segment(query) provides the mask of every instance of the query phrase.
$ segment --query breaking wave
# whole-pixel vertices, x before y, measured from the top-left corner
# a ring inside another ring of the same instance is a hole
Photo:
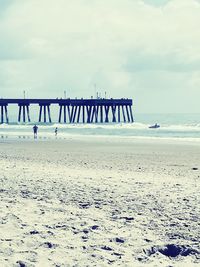
[[[78,135],[89,136],[112,136],[135,137],[144,137],[177,138],[200,138],[200,123],[186,124],[161,124],[159,129],[149,129],[150,124],[144,123],[134,122],[136,123],[120,123],[116,124],[112,123],[104,124],[56,124],[58,123],[43,125],[45,124],[39,124],[39,135],[49,137],[53,136],[55,127],[58,127],[58,133],[60,137],[66,137]],[[32,136],[32,130],[33,124],[9,124],[9,125],[3,123],[0,127],[0,135],[4,136],[5,135],[13,137],[28,136]]]

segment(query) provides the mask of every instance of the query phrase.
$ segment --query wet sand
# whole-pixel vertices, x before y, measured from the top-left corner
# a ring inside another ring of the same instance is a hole
[[[199,246],[200,228],[199,218],[200,172],[200,145],[191,142],[155,141],[134,139],[130,140],[114,138],[110,140],[94,138],[75,139],[46,141],[17,141],[1,140],[0,145],[0,207],[1,211],[0,224],[0,266],[96,266],[187,266],[200,266],[200,250]]]

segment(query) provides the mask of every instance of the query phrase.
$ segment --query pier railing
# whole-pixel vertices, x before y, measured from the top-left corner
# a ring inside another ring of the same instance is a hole
[[[130,99],[89,99],[60,99],[0,99],[0,123],[9,123],[9,119],[8,110],[9,105],[18,105],[18,116],[16,120],[20,123],[21,122],[25,123],[27,122],[31,122],[30,105],[38,105],[39,107],[38,122],[50,123],[52,122],[51,113],[51,105],[59,105],[58,123],[103,123],[114,122],[112,123],[121,122],[134,122],[132,110],[132,100]]]

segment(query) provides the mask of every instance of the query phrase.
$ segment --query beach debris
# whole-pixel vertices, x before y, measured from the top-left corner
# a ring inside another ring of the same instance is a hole
[[[117,243],[123,243],[126,242],[122,239],[117,237],[115,240]]]
[[[46,248],[55,248],[56,245],[51,243],[52,242],[45,242],[44,245]]]
[[[98,225],[94,225],[90,228],[93,230],[96,230],[100,227]]]
[[[80,237],[82,238],[85,243],[88,239],[88,238],[89,237],[85,236]]]
[[[14,239],[7,238],[9,239],[4,239],[5,241],[10,242]]]
[[[40,233],[36,230],[32,230],[34,231],[30,231],[30,234],[35,235],[33,234],[38,234]]]
[[[136,257],[137,260],[144,263],[148,261],[148,257],[143,255],[139,255],[141,256]]]
[[[135,219],[133,217],[129,217],[125,216],[123,217],[121,217],[121,219],[125,219],[127,221],[131,221]]]
[[[115,252],[111,254],[117,256],[121,258],[121,256],[125,255],[121,253],[120,253]]]
[[[26,264],[22,261],[20,260],[15,263],[17,263],[19,267],[26,267]]]
[[[90,207],[91,205],[91,203],[81,203],[80,201],[79,205],[81,208],[86,209]]]
[[[192,170],[198,170],[198,168],[197,167],[193,167]]]
[[[143,240],[147,242],[152,242],[152,241],[146,238]]]
[[[112,264],[116,261],[114,260],[112,260],[108,259],[108,264]]]
[[[174,258],[180,256],[187,256],[192,254],[193,255],[200,254],[200,251],[197,250],[190,247],[190,246],[179,245],[171,244],[167,244],[169,245],[161,246],[157,246],[153,247],[146,251],[144,252],[149,256],[150,256],[158,252],[168,257],[170,257]]]
[[[101,249],[108,251],[112,251],[113,249],[107,246],[102,246]]]
[[[83,233],[88,234],[89,232],[89,230],[88,229],[84,229],[83,232]]]
[[[59,228],[63,229],[67,229],[67,225],[65,224],[61,224],[60,222],[57,224],[55,224],[48,228],[56,229],[60,229]]]

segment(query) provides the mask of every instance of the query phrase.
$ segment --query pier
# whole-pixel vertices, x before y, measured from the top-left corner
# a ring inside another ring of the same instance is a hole
[[[18,105],[18,113],[16,119],[18,123],[23,122],[21,123],[31,122],[31,117],[30,108],[32,105],[36,105],[39,107],[38,118],[38,123],[52,123],[51,112],[51,106],[56,104],[59,108],[58,117],[58,123],[107,123],[111,122],[115,123],[126,122],[130,123],[134,122],[132,110],[132,99],[123,99],[125,98],[117,99],[104,99],[100,98],[94,99],[73,99],[67,98],[69,99],[0,99],[0,123],[9,123],[9,105]]]

